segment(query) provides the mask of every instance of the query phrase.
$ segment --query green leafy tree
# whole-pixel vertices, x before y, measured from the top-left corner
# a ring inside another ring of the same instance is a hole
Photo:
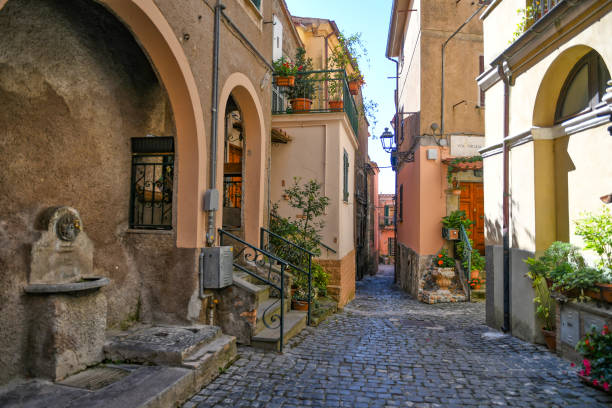
[[[581,236],[585,244],[585,248],[593,251],[598,254],[599,258],[598,267],[603,269],[608,274],[612,274],[612,214],[609,208],[605,207],[600,215],[595,215],[591,213],[586,213],[584,218],[575,222],[577,235]]]

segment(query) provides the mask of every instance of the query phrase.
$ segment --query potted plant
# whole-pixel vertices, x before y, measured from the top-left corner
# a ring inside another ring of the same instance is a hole
[[[600,215],[594,215],[586,212],[585,217],[575,222],[577,235],[581,236],[585,244],[585,249],[594,251],[598,256],[597,267],[601,272],[601,280],[595,283],[597,298],[612,303],[612,284],[610,283],[612,272],[612,214],[609,208],[605,207]]]
[[[484,257],[482,257],[477,249],[473,249],[471,253],[471,260],[470,264],[471,264],[470,278],[472,279],[476,278],[480,278],[480,271],[484,270],[486,261]],[[462,263],[463,266],[466,270],[468,267],[467,259],[464,259]]]
[[[295,76],[298,71],[298,66],[286,60],[284,56],[273,62],[274,73],[277,86],[294,86]]]
[[[547,347],[552,351],[556,350],[556,341],[555,320],[551,312],[554,308],[554,301],[551,296],[543,274],[531,270],[526,274],[532,281],[532,286],[536,294],[533,301],[537,305],[536,310],[536,315],[540,320],[543,325],[541,331],[544,337]]]
[[[328,103],[330,111],[342,111],[344,106],[343,94],[344,84],[344,75],[339,72],[335,72],[332,76],[328,78],[328,83],[329,99]]]
[[[296,52],[295,61],[295,65],[297,68],[294,86],[286,89],[285,93],[290,102],[292,112],[304,112],[310,110],[315,93],[315,87],[314,82],[316,79],[312,73],[312,58],[306,58],[306,51],[302,48],[298,48]]]
[[[441,292],[448,292],[448,287],[450,286],[452,278],[454,278],[455,274],[455,260],[447,255],[446,250],[442,250],[436,255],[435,262],[435,270],[432,274]]]
[[[299,286],[292,295],[291,306],[293,310],[304,311],[308,311],[308,292],[303,287]]]
[[[471,277],[471,278],[468,283],[470,287],[472,290],[476,290],[480,289],[481,285],[481,280],[477,277]]]
[[[445,239],[450,240],[459,240],[459,231],[462,224],[466,230],[473,224],[473,221],[467,219],[465,211],[461,210],[457,210],[450,213],[449,215],[442,217],[441,222],[443,227],[442,231],[442,235]]]
[[[333,69],[346,71],[350,65],[351,71],[347,77],[349,92],[353,95],[357,95],[361,86],[365,83],[364,78],[359,68],[359,60],[367,57],[367,51],[361,39],[361,33],[357,33],[350,36],[346,36],[341,33],[338,37],[338,44],[332,50],[328,60],[328,66]]]
[[[593,326],[590,332],[581,340],[576,344],[576,350],[583,355],[582,368],[578,373],[579,377],[588,384],[601,389],[609,393],[612,382],[612,333],[605,324],[600,332]]]

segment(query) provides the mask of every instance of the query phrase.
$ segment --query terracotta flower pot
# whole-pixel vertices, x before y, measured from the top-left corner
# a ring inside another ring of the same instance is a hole
[[[311,99],[303,98],[296,98],[290,100],[291,105],[294,112],[299,112],[310,111],[311,107],[312,101]]]
[[[361,81],[359,80],[348,81],[349,91],[351,95],[357,95],[359,91],[359,89],[361,85]]]
[[[308,302],[306,301],[297,300],[293,300],[292,299],[291,304],[293,310],[302,311],[307,311],[308,309]]]
[[[329,101],[329,107],[331,111],[342,111],[343,109],[343,100],[338,100],[340,101]]]
[[[601,299],[609,303],[612,303],[612,284],[604,283],[596,283],[596,287],[599,289],[600,293],[600,299]]]
[[[276,84],[279,86],[285,86],[290,87],[294,86],[295,80],[295,76],[277,76],[276,79]]]
[[[556,332],[554,331],[545,330],[543,327],[541,330],[544,336],[546,344],[549,350],[554,351],[556,350]]]
[[[479,270],[472,270],[470,273],[470,279],[474,279],[479,278],[480,272]]]

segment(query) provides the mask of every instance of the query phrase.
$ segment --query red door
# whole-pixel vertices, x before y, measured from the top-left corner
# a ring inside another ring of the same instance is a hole
[[[481,254],[484,255],[484,206],[483,183],[465,182],[460,183],[461,192],[459,209],[465,211],[467,218],[475,222],[470,229],[471,233],[470,236],[474,243],[474,248],[478,249]]]

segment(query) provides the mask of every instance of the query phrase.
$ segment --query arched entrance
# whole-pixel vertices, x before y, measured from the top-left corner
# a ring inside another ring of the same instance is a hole
[[[230,111],[239,112],[240,130],[243,140],[243,149],[241,157],[241,165],[242,201],[240,228],[247,242],[254,244],[258,244],[259,231],[264,222],[265,151],[266,135],[261,104],[254,86],[244,74],[234,72],[226,81],[220,93],[219,120],[218,135],[226,135],[226,112],[229,102],[238,108],[230,107]],[[225,155],[225,143],[219,143],[219,148],[217,153],[218,173],[217,186],[223,186]],[[227,219],[226,215],[217,217],[217,226],[221,227],[223,218]]]

